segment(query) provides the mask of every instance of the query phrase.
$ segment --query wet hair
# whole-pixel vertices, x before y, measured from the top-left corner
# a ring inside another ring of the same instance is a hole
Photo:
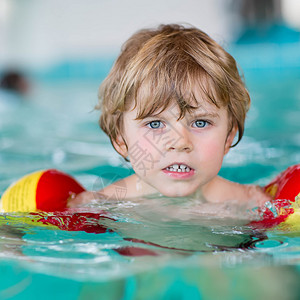
[[[245,117],[250,105],[250,98],[238,70],[235,59],[216,42],[205,33],[197,28],[173,24],[169,25],[161,25],[155,29],[144,29],[137,32],[123,45],[121,52],[109,74],[100,86],[98,108],[102,110],[99,122],[101,128],[110,138],[111,142],[115,142],[118,136],[123,134],[123,113],[132,108],[137,108],[137,119],[142,119],[150,115],[161,112],[174,103],[178,105],[180,112],[179,119],[196,108],[201,106],[201,102],[207,101],[219,107],[226,107],[228,112],[230,122],[229,131],[236,125],[238,129],[238,139],[234,146],[240,141],[243,135]],[[195,97],[195,89],[201,92],[201,100]]]

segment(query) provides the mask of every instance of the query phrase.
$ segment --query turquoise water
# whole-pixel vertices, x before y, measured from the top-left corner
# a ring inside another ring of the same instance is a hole
[[[54,216],[43,214],[0,214],[0,299],[54,299],[279,299],[300,299],[300,232],[275,229],[262,232],[246,226],[249,219],[256,218],[256,212],[235,204],[208,207],[194,199],[152,199],[113,203],[106,201],[86,207],[82,213],[92,212],[96,215],[86,221],[92,232],[63,230],[40,221],[54,219],[62,226],[74,218],[74,212]],[[129,175],[132,171],[114,152],[104,134],[100,132],[97,123],[99,113],[93,110],[96,100],[98,85],[100,80],[48,80],[34,81],[31,94],[21,101],[10,102],[0,107],[0,194],[11,184],[25,174],[41,169],[56,168],[71,174],[88,189],[97,189],[120,177]],[[245,73],[248,88],[252,96],[252,107],[248,116],[245,135],[241,143],[226,156],[221,174],[227,178],[243,183],[267,184],[278,172],[300,161],[300,71],[275,69],[271,73],[247,69]],[[202,214],[194,214],[194,207],[201,207]]]

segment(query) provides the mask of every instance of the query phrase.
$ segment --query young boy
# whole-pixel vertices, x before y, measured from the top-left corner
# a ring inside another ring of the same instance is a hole
[[[221,202],[234,200],[243,201],[253,200],[257,202],[267,201],[267,197],[259,187],[241,185],[224,179],[218,176],[224,155],[242,139],[245,117],[250,104],[250,98],[237,69],[236,63],[232,56],[206,34],[198,29],[176,25],[162,25],[155,29],[141,30],[135,34],[124,44],[121,53],[111,71],[100,87],[99,106],[102,112],[100,119],[100,126],[109,137],[114,148],[120,155],[129,160],[135,173],[132,175],[97,192],[84,192],[68,203],[70,206],[86,203],[97,197],[113,199],[117,197],[120,186],[127,187],[123,198],[135,198],[158,193],[170,197],[202,197],[209,202]],[[237,133],[237,142],[233,142]]]

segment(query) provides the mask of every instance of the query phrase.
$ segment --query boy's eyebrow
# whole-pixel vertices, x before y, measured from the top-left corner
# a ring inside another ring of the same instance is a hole
[[[192,112],[191,116],[194,117],[203,117],[218,118],[220,117],[218,113],[216,112],[207,112],[203,111],[205,112],[198,112],[193,114]]]

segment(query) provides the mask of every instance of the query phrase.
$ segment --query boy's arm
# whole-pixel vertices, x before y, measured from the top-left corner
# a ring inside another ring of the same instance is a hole
[[[101,200],[103,201],[106,200],[124,200],[126,197],[128,193],[128,187],[127,189],[128,184],[124,181],[127,181],[127,178],[126,178],[119,181],[113,183],[107,186],[100,190],[96,191],[85,191],[78,194],[70,197],[68,201],[67,207],[80,207],[87,204]]]
[[[76,207],[80,207],[86,204],[88,204],[101,199],[107,199],[103,193],[100,192],[102,191],[85,191],[73,196],[68,199],[67,207],[71,208]]]

